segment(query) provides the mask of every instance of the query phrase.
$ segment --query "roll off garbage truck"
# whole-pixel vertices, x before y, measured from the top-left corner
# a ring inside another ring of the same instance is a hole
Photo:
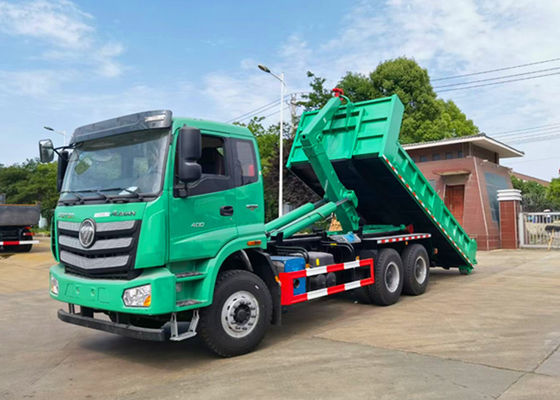
[[[398,142],[403,106],[397,95],[353,104],[338,90],[322,109],[303,113],[286,166],[322,198],[317,203],[307,203],[265,224],[262,174],[257,142],[246,127],[175,116],[168,110],[140,112],[76,128],[68,146],[54,149],[51,140],[40,141],[41,161],[50,162],[58,153],[58,182],[60,197],[52,225],[52,252],[57,263],[50,268],[50,297],[68,305],[57,313],[64,322],[140,339],[159,341],[180,341],[198,335],[211,350],[224,357],[250,352],[259,344],[270,324],[281,324],[282,313],[292,305],[350,290],[361,302],[387,306],[396,303],[402,294],[421,295],[427,289],[430,267],[457,268],[461,274],[469,274],[476,263],[476,242],[469,237]],[[341,226],[337,231],[310,229],[314,224],[334,214]]]

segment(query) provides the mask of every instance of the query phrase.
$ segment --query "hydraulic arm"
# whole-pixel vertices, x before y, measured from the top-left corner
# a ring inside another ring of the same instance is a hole
[[[341,182],[327,155],[323,141],[323,130],[330,122],[342,103],[342,90],[335,90],[335,97],[331,98],[310,123],[300,134],[302,148],[308,158],[314,172],[324,191],[324,198],[322,204],[315,205],[308,203],[286,215],[266,224],[266,229],[272,237],[283,232],[284,237],[288,237],[334,212],[344,231],[356,231],[359,227],[359,216],[356,209],[358,201],[354,191],[347,189]],[[348,103],[347,107],[351,110],[351,104],[348,99],[344,97]]]

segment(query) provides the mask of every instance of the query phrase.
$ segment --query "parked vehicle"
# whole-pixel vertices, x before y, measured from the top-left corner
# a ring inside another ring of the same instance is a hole
[[[262,175],[256,140],[245,127],[172,116],[170,111],[147,111],[76,128],[69,147],[54,149],[50,141],[40,142],[41,161],[52,161],[55,150],[59,155],[60,200],[54,216],[53,254],[57,262],[50,270],[50,296],[69,305],[67,310],[59,310],[58,317],[65,322],[141,339],[181,341],[198,334],[210,349],[222,356],[232,356],[252,351],[262,339],[270,323],[280,324],[283,307],[351,289],[362,302],[387,306],[397,302],[401,294],[421,295],[429,283],[429,267],[457,268],[463,273],[469,273],[475,264],[476,242],[468,236],[397,141],[404,107],[396,96],[353,104],[339,92],[319,111],[303,113],[287,166],[323,198],[315,204],[308,203],[265,225]],[[302,233],[305,229],[335,213],[342,230]],[[106,314],[110,319],[96,318],[96,314]]]
[[[33,234],[31,227],[38,224],[40,216],[40,209],[39,205],[20,204],[0,204],[0,245],[5,252],[29,252],[34,244],[40,243],[36,240],[33,240]]]

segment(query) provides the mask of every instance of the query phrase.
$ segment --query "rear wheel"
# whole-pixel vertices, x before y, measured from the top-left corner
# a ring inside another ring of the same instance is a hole
[[[2,248],[3,252],[6,252],[11,253],[16,252],[16,250],[18,246],[8,245],[4,245]]]
[[[254,274],[243,270],[229,270],[219,275],[215,288],[213,304],[200,312],[200,322],[198,332],[205,343],[211,350],[223,357],[229,357],[244,354],[253,350],[262,340],[271,321],[272,311],[272,300],[268,288],[261,278]]]
[[[364,286],[356,289],[353,292],[354,295],[359,302],[366,304],[372,304],[372,299],[370,293],[370,286]],[[359,280],[369,278],[370,274],[369,268],[356,268],[353,269],[354,275],[354,280]],[[374,259],[374,267],[376,264],[377,251],[373,250],[362,250],[359,254],[360,260],[370,259]]]
[[[370,285],[364,287],[365,292],[360,292],[360,296],[365,300],[370,303],[383,306],[391,305],[397,302],[402,292],[403,284],[403,267],[401,258],[398,252],[393,249],[387,248],[379,251],[377,256],[374,260],[374,284]]]
[[[425,293],[429,280],[429,259],[426,249],[420,244],[414,244],[405,248],[402,254],[402,258],[404,267],[404,276],[403,293],[410,295],[419,295]]]
[[[31,250],[32,246],[32,244],[28,244],[24,245],[14,246],[15,248],[14,252],[28,252]]]

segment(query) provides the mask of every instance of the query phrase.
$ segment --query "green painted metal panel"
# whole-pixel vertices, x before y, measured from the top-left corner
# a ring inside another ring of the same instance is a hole
[[[472,267],[476,262],[476,242],[468,236],[415,164],[398,142],[401,121],[404,108],[397,96],[394,96],[341,106],[324,127],[322,131],[322,141],[328,156],[342,183],[349,189],[354,190],[358,198],[358,211],[367,224],[415,225],[416,231],[432,233],[432,241],[438,252],[434,257],[438,265],[453,267]],[[316,178],[302,147],[301,134],[317,115],[318,111],[303,113],[288,161],[288,167],[321,196],[323,194],[322,187]]]

